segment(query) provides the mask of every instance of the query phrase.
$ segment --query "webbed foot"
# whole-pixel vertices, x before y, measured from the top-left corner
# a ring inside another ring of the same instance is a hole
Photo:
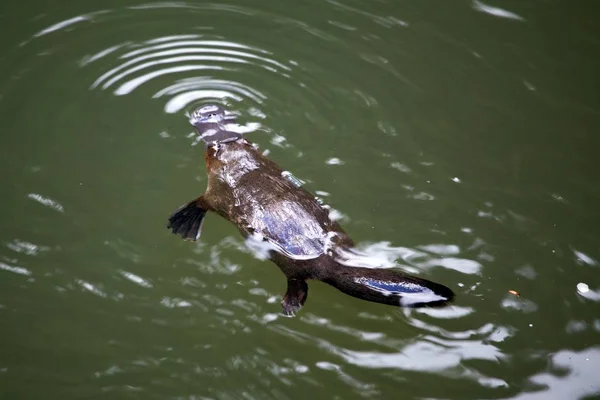
[[[294,316],[303,306],[307,298],[308,292],[308,286],[306,281],[302,280],[292,279],[288,279],[288,286],[287,291],[283,298],[281,303],[284,314],[288,316]]]
[[[172,230],[172,232],[181,236],[185,239],[198,240],[200,236],[203,223],[204,217],[209,207],[202,196],[197,199],[190,202],[182,206],[170,216],[167,227]]]

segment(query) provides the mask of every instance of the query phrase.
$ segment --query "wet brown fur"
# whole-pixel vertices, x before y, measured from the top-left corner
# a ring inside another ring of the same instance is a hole
[[[287,315],[300,309],[306,300],[308,288],[305,281],[309,279],[321,280],[334,286],[346,294],[365,300],[394,305],[400,305],[396,296],[384,296],[380,293],[364,288],[356,283],[356,278],[409,282],[447,294],[449,302],[453,296],[450,289],[430,281],[400,273],[396,270],[350,267],[340,264],[335,258],[335,249],[351,249],[355,244],[337,222],[330,219],[328,210],[317,201],[314,196],[282,175],[283,169],[260,153],[256,147],[244,138],[235,141],[208,145],[205,154],[205,161],[208,174],[207,191],[195,202],[198,207],[215,212],[236,225],[244,238],[257,232],[269,237],[269,233],[264,226],[264,218],[296,218],[303,231],[309,233],[317,227],[333,235],[332,246],[333,250],[309,260],[298,260],[276,251],[270,251],[270,258],[288,278],[288,290],[282,303]],[[438,301],[435,305],[443,305],[448,301]]]

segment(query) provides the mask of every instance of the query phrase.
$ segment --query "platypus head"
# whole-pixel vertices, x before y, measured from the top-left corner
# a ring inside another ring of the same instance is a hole
[[[207,145],[213,143],[223,143],[238,140],[243,136],[239,133],[227,130],[227,124],[235,123],[235,117],[232,115],[227,115],[226,111],[220,106],[211,104],[200,107],[193,112],[189,120],[192,125],[196,128],[200,137]]]

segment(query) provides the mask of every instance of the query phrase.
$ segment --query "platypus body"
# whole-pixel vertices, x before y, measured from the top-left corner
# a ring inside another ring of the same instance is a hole
[[[297,179],[260,153],[257,147],[240,134],[229,129],[228,124],[234,121],[220,106],[208,105],[195,110],[190,119],[205,145],[205,159],[208,176],[208,185],[203,195],[179,208],[169,219],[169,229],[187,239],[198,240],[207,210],[214,212],[236,225],[243,237],[257,240],[266,246],[270,259],[280,268],[287,278],[287,291],[282,300],[283,312],[287,315],[294,315],[306,302],[308,291],[307,279],[314,279],[322,281],[349,295],[361,299],[390,305],[411,307],[442,306],[452,301],[454,294],[449,288],[433,282],[404,274],[396,270],[367,268],[352,265],[353,242],[336,221],[331,219],[329,209],[303,188]]]

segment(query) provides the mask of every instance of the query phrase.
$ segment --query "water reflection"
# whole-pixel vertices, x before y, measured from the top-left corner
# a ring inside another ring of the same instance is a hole
[[[591,347],[579,351],[563,350],[558,352],[550,357],[548,365],[550,371],[534,375],[529,380],[534,387],[539,388],[539,391],[519,394],[509,399],[516,400],[568,399],[573,399],[592,398],[588,396],[596,396],[600,394],[600,385],[597,378],[600,367],[600,347]]]
[[[59,22],[47,27],[40,31],[35,34],[34,37],[38,37],[46,35],[60,30],[67,29],[75,24],[82,22],[92,22],[96,16],[104,14],[110,12],[107,10],[102,10],[87,14],[73,17]]]
[[[64,212],[64,208],[61,204],[54,200],[43,196],[39,194],[35,193],[31,193],[27,195],[28,198],[38,202],[43,205],[51,208],[55,210],[60,212]]]
[[[419,246],[420,250],[399,246],[392,246],[390,242],[384,241],[374,243],[361,243],[356,248],[351,251],[339,251],[340,262],[344,265],[350,266],[361,266],[371,268],[388,268],[396,265],[396,260],[401,260],[406,264],[407,270],[413,273],[423,270],[427,270],[439,266],[457,271],[466,274],[477,274],[481,272],[482,266],[479,262],[467,258],[451,257],[449,256],[459,254],[460,250],[458,246],[454,245],[433,244]]]
[[[10,265],[2,262],[0,262],[0,269],[17,274],[22,275],[28,276],[32,274],[31,271],[30,271],[25,268],[17,266]]]
[[[130,281],[144,288],[152,288],[153,286],[152,284],[145,279],[141,277],[130,272],[124,271],[120,271],[121,275],[123,276]]]
[[[596,291],[590,289],[588,285],[585,283],[578,283],[577,286],[577,293],[583,297],[590,300],[596,301],[600,301],[600,290],[596,290]]]
[[[489,14],[497,17],[510,19],[520,21],[525,21],[525,19],[517,14],[513,12],[497,7],[491,6],[479,1],[475,0],[473,2],[473,8],[478,11]]]
[[[30,256],[35,256],[42,252],[51,250],[49,246],[38,245],[31,243],[27,241],[23,241],[18,239],[16,239],[6,245],[8,248],[18,253],[24,254]]]
[[[446,376],[455,379],[466,379],[473,380],[486,387],[504,387],[508,385],[503,379],[484,375],[476,369],[468,367],[463,363],[467,360],[480,360],[494,363],[507,358],[497,345],[514,334],[514,329],[491,324],[487,324],[479,329],[460,332],[441,331],[433,326],[420,321],[418,317],[411,317],[407,322],[421,329],[430,330],[436,335],[423,335],[419,338],[402,340],[395,339],[380,332],[361,331],[350,327],[339,325],[334,321],[307,314],[301,318],[308,323],[333,331],[353,336],[361,342],[367,342],[373,345],[366,347],[383,348],[379,351],[344,348],[319,337],[310,336],[280,325],[274,327],[278,332],[306,343],[312,343],[336,358],[343,360],[344,365],[351,365],[371,369],[393,369],[426,373],[442,372]],[[464,312],[459,311],[450,318],[461,318],[465,316]],[[341,369],[337,364],[326,362],[335,370]],[[364,345],[355,344],[354,346],[365,347]]]

